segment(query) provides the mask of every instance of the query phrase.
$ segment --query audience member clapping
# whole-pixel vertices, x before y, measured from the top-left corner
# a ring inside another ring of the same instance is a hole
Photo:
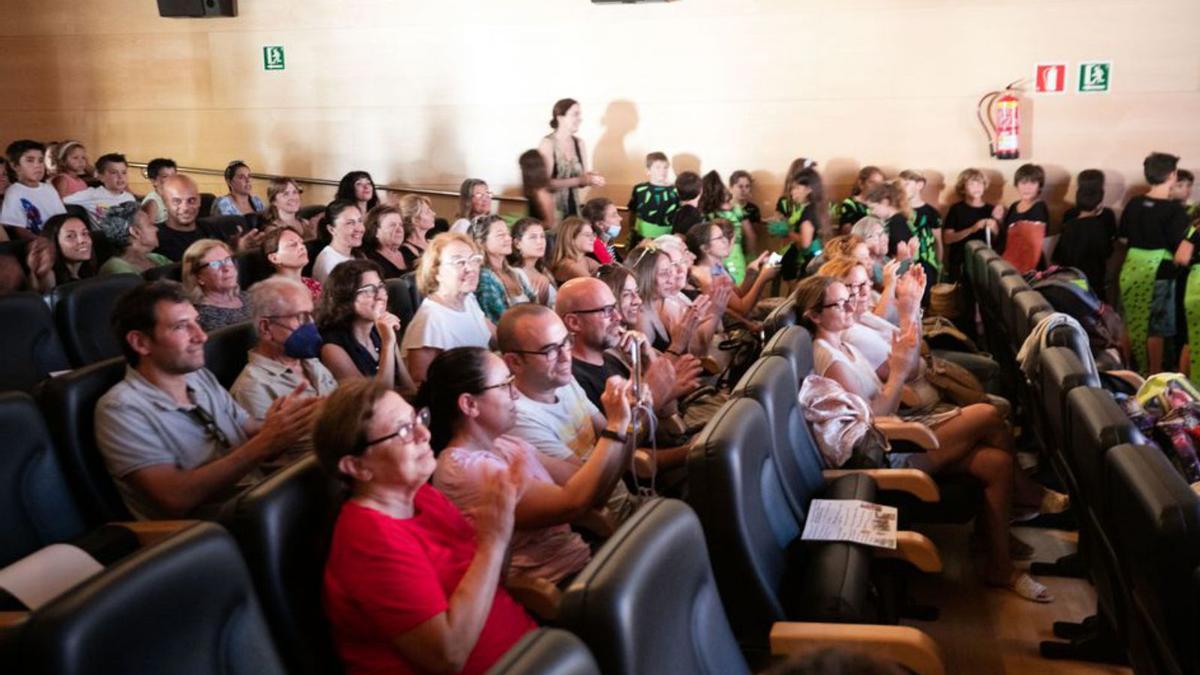
[[[35,291],[45,293],[62,284],[95,276],[98,270],[92,237],[87,223],[78,217],[68,214],[60,214],[49,218],[39,239],[30,244],[27,260],[30,271],[29,281]]]
[[[324,285],[317,315],[317,323],[324,343],[320,351],[320,359],[339,381],[362,376],[370,377],[408,394],[415,392],[415,387],[397,351],[400,320],[387,309],[388,294],[378,266],[369,260],[352,260],[335,267]]]
[[[517,387],[502,358],[478,346],[446,350],[431,363],[427,380],[417,400],[429,406],[431,414],[431,444],[439,459],[432,483],[465,512],[481,506],[486,477],[490,472],[512,470],[522,477],[523,492],[518,496],[509,575],[544,579],[557,583],[581,570],[590,558],[590,548],[568,525],[602,504],[623,471],[624,448],[605,439],[582,465],[547,456],[511,433],[516,421]],[[625,392],[614,386],[608,392],[612,409],[629,405],[617,400]],[[609,410],[616,418],[622,411]]]
[[[495,327],[484,314],[474,294],[478,285],[483,256],[469,236],[448,232],[436,236],[421,259],[417,274],[417,285],[425,297],[404,334],[402,349],[407,368],[418,385],[424,381],[430,363],[439,352],[456,347],[468,346],[487,347],[495,332]]]
[[[533,289],[518,276],[508,262],[508,257],[512,254],[513,240],[506,222],[499,216],[489,215],[477,217],[469,229],[469,233],[484,257],[475,294],[481,308],[488,319],[494,323],[499,321],[501,314],[510,306],[536,300],[537,296]]]
[[[732,275],[724,264],[730,254],[733,226],[728,221],[720,220],[713,222],[706,222],[695,225],[690,229],[686,238],[687,248],[696,259],[691,268],[691,276],[701,292],[711,295],[716,292],[718,284],[731,283]],[[727,304],[727,309],[742,317],[750,317],[768,282],[778,275],[778,267],[765,265],[770,253],[765,252],[746,266],[746,275],[740,287],[734,287]]]
[[[204,346],[207,336],[197,321],[197,313],[180,285],[169,280],[141,285],[121,296],[113,310],[112,322],[128,364],[124,379],[100,398],[95,411],[96,441],[125,503],[134,516],[141,519],[212,517],[241,490],[261,479],[259,465],[289,449],[309,434],[318,399],[290,393],[276,400],[261,423],[249,416],[204,366]]]
[[[312,435],[317,456],[326,472],[350,485],[351,495],[338,514],[323,577],[323,606],[347,675],[387,672],[484,672],[536,625],[501,586],[523,474],[519,465],[506,472],[483,472],[476,509],[464,514],[428,481],[437,466],[429,443],[428,410],[417,411],[382,382],[360,379],[341,386],[325,403]]]
[[[151,217],[144,208],[139,208],[133,201],[110,207],[99,220],[97,230],[106,240],[113,255],[100,267],[99,274],[141,273],[153,267],[169,264],[170,260],[161,254],[153,252],[158,246],[158,227],[153,224]]]
[[[234,216],[260,213],[265,209],[261,199],[252,193],[252,182],[251,171],[248,165],[239,159],[228,164],[224,172],[224,178],[229,190],[227,194],[216,199],[212,206],[210,215],[217,216]]]
[[[182,258],[182,279],[184,288],[198,312],[198,323],[207,332],[229,325],[249,320],[248,298],[239,286],[237,263],[229,247],[222,240],[204,239],[190,245]]]

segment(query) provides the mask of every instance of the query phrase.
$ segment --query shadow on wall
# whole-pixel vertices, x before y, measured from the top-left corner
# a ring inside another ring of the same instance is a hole
[[[601,119],[603,131],[595,146],[592,159],[592,169],[605,176],[608,182],[604,189],[591,192],[588,197],[605,196],[622,205],[632,185],[625,185],[618,179],[626,175],[630,166],[643,164],[642,158],[629,156],[626,146],[626,138],[638,127],[639,119],[636,105],[629,100],[615,100],[608,104]]]
[[[701,175],[701,168],[702,164],[700,158],[696,155],[689,153],[680,153],[675,155],[671,159],[671,168],[674,175],[676,176],[685,171],[691,171]]]
[[[816,165],[817,169],[822,175],[825,191],[825,196],[828,201],[835,204],[850,196],[851,190],[856,181],[858,172],[862,166],[857,160],[843,157],[830,158],[826,163]]]

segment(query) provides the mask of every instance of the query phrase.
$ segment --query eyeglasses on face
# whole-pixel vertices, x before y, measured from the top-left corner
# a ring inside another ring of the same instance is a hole
[[[313,322],[314,318],[312,313],[307,311],[302,311],[288,314],[278,315],[270,315],[263,317],[274,323],[278,323],[280,321],[290,319],[297,319],[300,324],[304,324]]]
[[[467,257],[458,257],[444,260],[442,264],[451,266],[460,271],[470,268],[477,268],[481,266],[483,261],[483,256],[480,254],[474,254]]]
[[[869,281],[865,281],[858,284],[846,284],[852,296],[855,295],[861,295],[869,293],[872,284]]]
[[[233,258],[229,256],[218,260],[209,261],[205,263],[202,263],[202,267],[206,267],[215,271],[220,269],[223,267],[230,267],[235,265]]]
[[[508,353],[527,355],[535,355],[545,357],[549,359],[558,356],[569,358],[572,344],[572,338],[569,334],[563,341],[547,345],[537,350],[508,350]]]
[[[822,310],[836,307],[840,308],[844,311],[850,311],[853,307],[851,298],[846,298],[845,300],[837,301],[821,305]]]
[[[481,387],[478,393],[480,396],[490,390],[506,387],[510,396],[514,398],[517,394],[517,390],[515,384],[515,377],[511,375],[504,381],[496,384]]]
[[[614,318],[618,313],[618,308],[616,304],[609,304],[603,306],[589,309],[579,310],[575,310],[569,313],[578,314],[587,314],[602,313],[605,318]]]
[[[395,438],[399,438],[401,442],[411,442],[414,437],[414,433],[418,425],[428,430],[431,418],[429,408],[420,408],[416,413],[412,422],[400,425],[394,433],[383,436],[376,439],[366,441],[362,447],[364,450],[369,447]]]
[[[368,284],[360,287],[355,290],[355,293],[357,297],[387,295],[387,289],[385,284],[381,282],[377,284]]]

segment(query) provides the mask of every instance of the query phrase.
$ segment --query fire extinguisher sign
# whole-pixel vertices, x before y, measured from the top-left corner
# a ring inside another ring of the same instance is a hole
[[[1067,65],[1063,63],[1053,63],[1049,64],[1037,64],[1035,70],[1035,92],[1041,94],[1061,94],[1066,92],[1066,83]]]

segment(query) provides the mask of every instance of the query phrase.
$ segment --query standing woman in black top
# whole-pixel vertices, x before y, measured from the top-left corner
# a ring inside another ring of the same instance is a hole
[[[1003,207],[986,203],[983,196],[988,184],[987,176],[977,169],[969,168],[959,173],[954,190],[961,200],[950,206],[943,225],[943,241],[948,247],[947,263],[943,270],[950,282],[958,281],[962,277],[964,261],[965,243],[970,240],[988,241],[988,232],[993,243],[1000,234],[1000,220],[1004,215]]]
[[[344,200],[353,202],[358,206],[361,213],[365,214],[378,205],[380,201],[378,197],[375,184],[369,173],[365,171],[351,171],[344,176],[339,183],[335,200]]]
[[[367,213],[364,223],[365,232],[363,242],[363,250],[367,258],[380,266],[383,279],[398,278],[411,269],[404,253],[405,232],[404,219],[400,209],[391,205],[383,204],[373,208]]]
[[[553,106],[550,124],[553,131],[542,139],[537,150],[544,160],[550,175],[550,187],[554,192],[556,208],[560,218],[579,214],[582,205],[579,190],[590,186],[603,187],[606,181],[600,174],[587,170],[586,147],[583,141],[576,136],[581,125],[582,117],[580,104],[572,98],[558,100]]]

